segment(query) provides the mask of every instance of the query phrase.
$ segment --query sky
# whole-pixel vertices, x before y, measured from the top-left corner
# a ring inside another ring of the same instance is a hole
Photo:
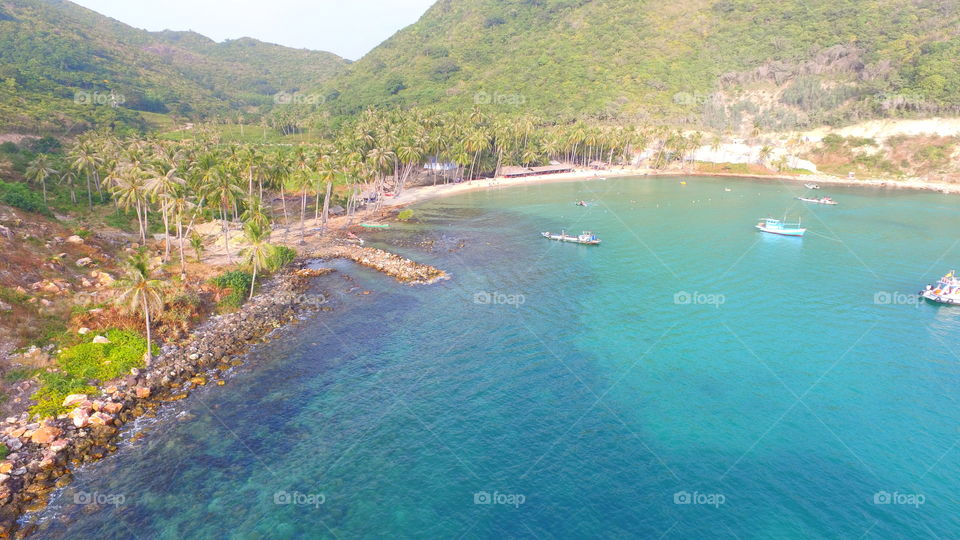
[[[292,47],[328,51],[352,60],[358,59],[399,30],[417,21],[436,0],[162,0],[73,0],[78,4],[135,27],[155,31],[166,30],[193,30],[217,41],[248,37]]]

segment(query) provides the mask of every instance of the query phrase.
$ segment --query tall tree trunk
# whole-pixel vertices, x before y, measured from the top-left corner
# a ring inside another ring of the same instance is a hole
[[[255,262],[251,265],[253,266],[253,271],[250,291],[249,294],[249,299],[253,298],[256,279],[257,275],[258,266]]]
[[[305,221],[306,203],[306,199],[307,193],[305,188],[303,189],[301,200],[301,213],[300,220],[301,238],[300,243],[301,245],[305,244]]]
[[[323,205],[323,209],[321,230],[321,234],[325,234],[329,213],[329,205],[331,196],[332,188],[332,182],[328,181],[326,187],[326,191]]]
[[[162,217],[164,225],[165,236],[164,241],[165,245],[164,258],[164,262],[168,262],[170,254],[169,229],[169,222],[167,210],[165,206],[163,209]]]
[[[146,235],[149,231],[149,227],[148,216],[149,208],[146,204],[140,203],[143,204],[144,235],[143,239],[146,243]]]
[[[280,187],[280,192],[281,196],[284,219],[284,241],[286,241],[288,236],[289,229],[290,227],[288,214],[287,209],[285,193],[282,181]]]
[[[141,237],[141,241],[145,243],[146,241],[143,223],[142,213],[141,211],[140,202],[138,201],[135,208],[137,213],[138,225]]]
[[[224,241],[225,249],[228,259],[228,263],[232,265],[232,258],[229,247],[228,233],[228,221],[227,219],[229,210],[227,205],[221,206],[222,228],[224,237]]]
[[[177,220],[177,224],[178,244],[180,260],[181,272],[182,276],[186,276],[185,261],[183,240],[183,231],[182,214],[178,213]]]
[[[151,320],[149,308],[147,301],[146,293],[141,290],[141,298],[143,302],[146,325],[147,341],[147,359],[146,364],[149,368],[153,358],[152,351],[152,341]]]
[[[88,197],[88,204],[90,209],[92,209],[92,194],[90,182],[90,176],[89,172],[86,176],[86,182]]]
[[[103,195],[101,183],[98,171],[94,170],[95,179],[95,183],[97,187],[99,198],[100,196],[101,202],[101,203],[105,202],[105,199]]]

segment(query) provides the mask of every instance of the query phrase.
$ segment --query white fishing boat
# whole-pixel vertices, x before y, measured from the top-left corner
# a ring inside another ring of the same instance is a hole
[[[838,203],[829,197],[812,198],[804,197],[797,197],[797,199],[806,202],[827,205],[837,205]]]
[[[940,279],[936,284],[929,285],[922,291],[919,292],[920,296],[932,302],[951,305],[960,305],[960,280],[957,279],[953,270]]]
[[[786,223],[778,219],[770,218],[761,218],[760,222],[755,227],[762,232],[784,236],[803,237],[807,229],[801,227],[799,220],[796,224]]]
[[[586,245],[600,245],[601,241],[597,236],[590,232],[584,232],[580,235],[576,236],[568,235],[564,232],[557,234],[546,232],[540,234],[545,238],[558,241]]]
[[[808,189],[814,190],[818,190],[821,189],[819,185],[810,183],[807,183],[803,185]]]

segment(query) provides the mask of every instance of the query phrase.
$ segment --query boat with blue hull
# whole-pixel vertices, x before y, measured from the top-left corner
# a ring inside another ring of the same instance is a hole
[[[802,227],[799,221],[796,223],[786,223],[782,220],[771,218],[761,218],[760,222],[755,227],[762,232],[784,236],[801,237],[806,233],[807,229]]]

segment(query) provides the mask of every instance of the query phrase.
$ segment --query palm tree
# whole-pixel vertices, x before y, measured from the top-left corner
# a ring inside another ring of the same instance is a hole
[[[95,181],[99,189],[100,185],[99,178],[96,178],[98,174],[98,167],[103,164],[103,160],[98,156],[90,143],[84,142],[80,142],[69,155],[71,162],[71,167],[79,173],[83,173],[86,179],[88,198],[88,205],[92,209],[92,194],[90,180],[92,175],[96,177]]]
[[[184,235],[183,220],[188,211],[197,206],[188,199],[184,189],[180,189],[173,194],[168,196],[167,201],[169,205],[169,210],[173,212],[175,219],[177,231],[178,247],[182,275],[186,273],[184,249]]]
[[[228,216],[231,206],[235,207],[237,199],[243,195],[243,189],[236,185],[230,175],[216,165],[204,171],[203,183],[207,191],[206,196],[212,200],[219,202],[225,251],[227,255],[228,262],[232,264],[232,257],[229,247],[229,226]]]
[[[127,262],[124,276],[113,284],[121,291],[116,302],[131,312],[142,310],[145,320],[147,343],[147,365],[152,358],[151,310],[155,311],[163,308],[163,301],[162,292],[166,286],[165,282],[152,278],[147,256],[143,251],[131,257]]]
[[[169,229],[169,214],[172,209],[170,204],[177,189],[185,185],[186,181],[176,175],[176,168],[171,168],[165,173],[161,173],[148,180],[146,187],[148,193],[153,197],[155,201],[160,201],[165,237],[164,262],[169,259],[170,252]]]
[[[202,262],[202,254],[205,249],[202,236],[195,232],[190,236],[190,242],[191,246],[195,253],[197,263]]]
[[[145,215],[147,198],[144,180],[141,174],[134,169],[116,171],[108,177],[113,179],[114,184],[111,189],[116,197],[117,204],[125,211],[134,208],[137,215],[141,241],[146,242],[147,227]]]
[[[71,171],[69,170],[60,175],[59,183],[61,184],[65,183],[69,186],[71,198],[71,202],[76,205],[77,201],[76,196],[74,185],[76,180],[76,175]]]
[[[50,157],[46,154],[39,154],[28,166],[25,172],[26,178],[31,181],[42,184],[44,204],[47,205],[47,200],[46,181],[51,175],[58,174],[58,170],[53,169]]]
[[[760,150],[758,156],[758,164],[765,166],[767,162],[773,154],[773,148],[768,145],[764,145]]]
[[[249,246],[245,251],[245,262],[252,268],[252,277],[249,298],[253,298],[257,276],[259,271],[267,267],[270,255],[274,247],[269,243],[270,235],[270,231],[269,226],[264,226],[254,221],[246,222],[245,229],[245,236]]]

